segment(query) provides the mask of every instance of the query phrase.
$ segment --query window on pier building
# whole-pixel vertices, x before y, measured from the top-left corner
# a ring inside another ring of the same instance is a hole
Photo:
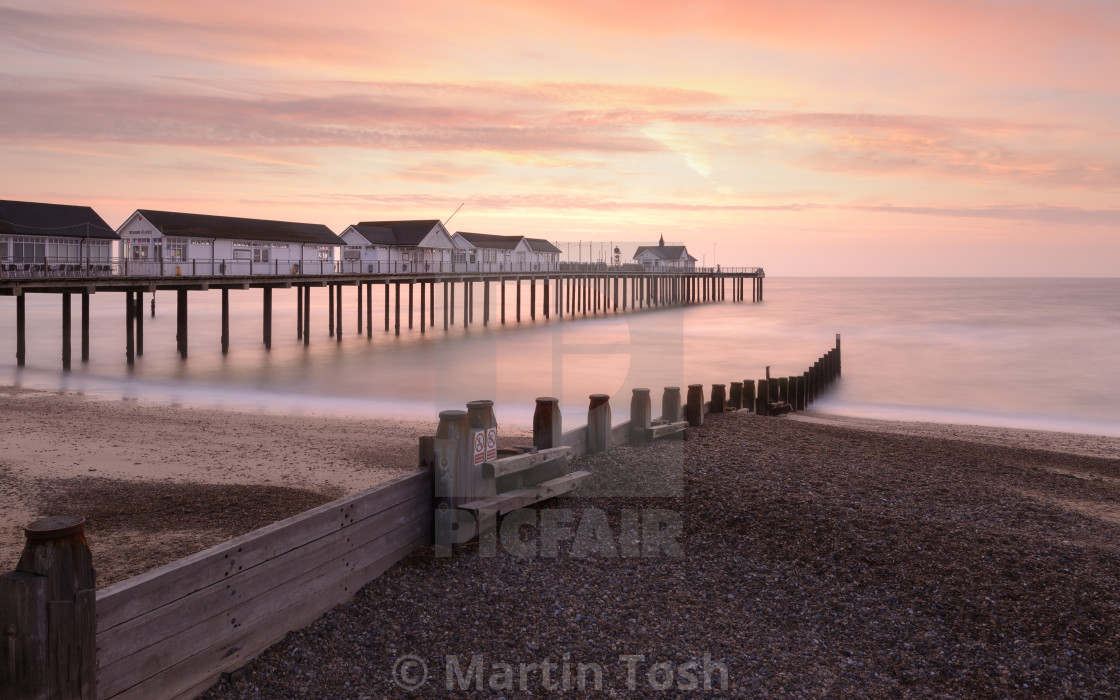
[[[186,251],[188,243],[186,239],[168,239],[165,245],[165,254],[167,258],[173,261],[181,261],[187,258]]]
[[[16,237],[12,239],[12,247],[11,256],[14,261],[32,262],[41,260],[46,257],[46,241],[43,239],[38,239],[27,237]]]
[[[318,260],[330,260],[330,246],[318,246]]]
[[[253,262],[269,262],[269,253],[270,247],[268,243],[261,243],[257,242],[252,244],[252,256]]]
[[[8,253],[8,239],[0,239],[0,260],[6,260]]]

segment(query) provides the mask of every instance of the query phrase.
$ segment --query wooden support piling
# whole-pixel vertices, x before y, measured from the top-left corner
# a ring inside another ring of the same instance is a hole
[[[425,332],[427,315],[426,310],[426,305],[427,303],[426,298],[427,284],[421,281],[420,286],[420,329],[422,334]]]
[[[331,284],[327,284],[328,304],[328,318],[329,336],[334,338],[335,332],[335,285]]]
[[[506,321],[506,289],[505,278],[499,278],[500,296],[500,321],[501,325],[505,325]]]
[[[710,405],[710,413],[720,413],[725,412],[727,401],[726,384],[713,384],[712,389]]]
[[[356,286],[357,290],[357,334],[361,335],[363,331],[363,285],[360,281]]]
[[[468,327],[469,323],[471,319],[473,283],[469,280],[464,280],[463,299],[463,324],[464,328]]]
[[[130,365],[134,364],[135,358],[135,325],[134,321],[135,309],[135,301],[133,292],[126,292],[126,363]],[[182,345],[182,340],[177,331],[176,339],[177,343],[177,350],[181,353]],[[177,314],[181,324],[181,317],[182,313],[180,309]]]
[[[633,388],[630,412],[630,443],[643,443],[648,441],[650,436],[650,430],[652,423],[650,389],[646,388]]]
[[[90,296],[88,292],[81,293],[81,311],[82,315],[81,326],[81,358],[82,362],[89,362],[89,331],[90,325],[89,321],[90,305]]]
[[[391,284],[388,280],[384,282],[384,329],[386,332],[390,330],[390,315],[391,293]]]
[[[677,422],[681,420],[682,414],[682,399],[679,387],[673,386],[666,386],[663,391],[662,410],[661,419],[670,422]]]
[[[756,412],[756,389],[755,380],[743,380],[743,408],[752,412]]]
[[[220,340],[221,346],[221,351],[223,355],[228,354],[230,341],[229,304],[229,289],[223,288],[221,291],[221,336]]]
[[[758,396],[756,402],[756,414],[762,416],[767,416],[771,413],[769,412],[770,390],[770,380],[761,378],[758,382]]]
[[[589,454],[594,454],[609,451],[611,441],[611,413],[608,394],[591,394],[589,404],[587,419],[587,426],[586,449]]]
[[[688,387],[686,408],[685,406],[686,419],[691,427],[700,427],[703,422],[703,411],[704,397],[702,384],[690,384]]]
[[[64,370],[69,370],[71,366],[71,294],[65,291],[62,295],[62,366]]]
[[[515,301],[515,321],[520,324],[521,320],[521,279],[518,277],[515,281],[516,288]]]
[[[529,277],[530,299],[530,320],[535,320],[536,316],[536,304],[535,306],[536,294],[535,277]]]
[[[310,338],[310,309],[311,305],[310,300],[310,286],[304,286],[303,291],[304,296],[303,309],[304,346],[308,346]]]
[[[295,286],[297,301],[297,311],[296,315],[297,327],[297,340],[302,339],[303,335],[303,316],[304,288],[298,285]]]
[[[729,408],[736,410],[741,410],[743,407],[743,382],[732,382],[731,386],[729,402]]]
[[[408,327],[410,331],[413,327],[414,313],[414,300],[413,302],[414,283],[410,281],[407,286],[408,286]]]
[[[537,397],[533,420],[533,444],[536,449],[540,450],[558,447],[560,438],[562,434],[562,418],[558,398],[552,397]]]
[[[58,698],[91,699],[96,698],[96,644],[95,577],[91,554],[84,535],[84,518],[71,515],[59,515],[35,521],[25,528],[25,544],[15,570],[0,576],[0,654],[5,670],[0,689],[1,700]]]
[[[490,280],[484,280],[483,283],[484,300],[483,317],[483,325],[488,327],[490,307]]]
[[[435,325],[435,282],[434,280],[429,283],[429,327],[434,329]]]
[[[264,287],[262,291],[263,293],[263,343],[266,350],[271,350],[272,326],[272,287]],[[341,338],[341,329],[338,334]]]
[[[136,356],[139,357],[143,356],[144,350],[144,317],[143,292],[137,292],[136,297],[136,308],[134,318],[136,326]]]
[[[180,288],[177,292],[177,308],[179,347],[180,355],[182,359],[186,359],[188,355],[188,291]]]
[[[367,338],[372,338],[373,314],[372,283],[365,284],[366,290],[366,330]]]
[[[542,279],[542,308],[544,317],[546,320],[550,318],[550,309],[549,305],[550,301],[550,291],[551,281],[547,276]]]
[[[401,296],[401,282],[395,282],[395,306],[394,327],[396,336],[400,334],[400,318]]]
[[[449,303],[448,290],[449,283],[445,280],[443,283],[443,326],[444,330],[447,330],[449,326],[449,312],[453,304],[453,297]]]

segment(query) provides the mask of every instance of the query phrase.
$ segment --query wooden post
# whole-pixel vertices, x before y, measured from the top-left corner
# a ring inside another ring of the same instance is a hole
[[[88,292],[82,292],[81,297],[81,311],[82,315],[81,328],[81,358],[82,362],[89,362],[89,314],[90,308],[89,304],[90,300]]]
[[[760,379],[758,382],[758,396],[756,402],[756,414],[762,416],[769,416],[770,382],[768,379]]]
[[[435,282],[433,279],[429,284],[429,327],[434,329],[435,321]]]
[[[703,422],[703,407],[704,401],[703,388],[703,384],[688,384],[687,402],[685,410],[687,420],[691,427],[700,427]]]
[[[390,304],[391,290],[390,283],[387,279],[384,283],[385,287],[384,294],[384,329],[386,332],[390,330]]]
[[[469,279],[464,279],[463,300],[463,324],[464,328],[468,327],[470,321],[473,284]]]
[[[621,281],[622,287],[621,299],[622,301],[622,308],[624,312],[627,308],[627,277],[623,276]]]
[[[271,350],[272,324],[272,287],[263,287],[263,342],[266,350]],[[341,330],[339,334],[341,337]]]
[[[551,280],[547,276],[542,279],[542,292],[543,296],[542,301],[542,309],[544,317],[546,320],[550,318],[550,309],[549,305],[550,299],[550,292]]]
[[[448,288],[449,282],[445,281],[443,283],[443,326],[444,330],[447,330],[449,326],[448,317],[449,319],[449,311],[453,303],[453,297],[449,303]]]
[[[71,366],[71,293],[67,292],[63,292],[62,297],[62,366],[64,370],[69,370]]]
[[[21,367],[25,365],[26,353],[26,319],[25,296],[21,291],[16,297],[16,333],[17,337],[16,348],[16,352],[17,366]]]
[[[530,320],[535,320],[536,316],[535,314],[536,310],[535,303],[536,296],[535,285],[535,277],[531,276],[529,280],[530,284]]]
[[[395,309],[394,324],[395,334],[399,336],[400,330],[400,318],[401,296],[401,282],[395,282]]]
[[[603,394],[591,394],[590,398],[587,420],[586,439],[586,449],[589,454],[605,452],[610,449],[611,437],[611,414],[609,402],[609,395]]]
[[[135,358],[135,325],[134,321],[135,307],[134,292],[126,292],[126,362],[130,365],[134,364]],[[181,353],[182,345],[182,341],[177,332],[177,348]],[[181,323],[181,309],[178,313]]]
[[[336,338],[338,342],[341,342],[343,333],[343,297],[342,292],[343,288],[341,284],[335,284],[336,306],[335,313],[336,311]]]
[[[297,285],[295,288],[297,297],[297,340],[302,339],[303,333],[303,288]]]
[[[756,389],[754,380],[744,380],[743,385],[743,407],[747,410],[753,412],[757,412],[756,405]]]
[[[5,668],[0,694],[2,700],[59,698],[93,700],[96,696],[95,638],[96,624],[95,599],[95,578],[91,554],[84,536],[84,517],[61,515],[38,520],[25,527],[25,545],[15,570],[0,576],[0,659]]]
[[[357,334],[361,335],[363,331],[363,286],[360,280],[356,286],[357,290]]]
[[[425,331],[427,314],[426,304],[427,304],[426,298],[427,284],[424,282],[420,282],[420,328],[422,335]]]
[[[516,288],[515,299],[515,321],[520,323],[521,319],[521,280],[519,276],[515,281]]]
[[[677,422],[681,420],[682,410],[682,400],[679,386],[666,386],[664,390],[662,404],[662,412],[661,419],[670,422]]]
[[[630,415],[630,443],[644,443],[650,439],[650,430],[652,423],[651,413],[652,411],[650,393],[650,388],[633,388]]]
[[[739,410],[743,408],[743,382],[732,382],[731,385],[729,405],[730,409]]]
[[[228,354],[229,344],[229,290],[224,287],[221,291],[221,350],[223,355]]]
[[[328,301],[328,318],[329,336],[334,338],[335,332],[335,285],[329,284],[327,285]]]
[[[373,312],[372,307],[373,303],[372,294],[372,283],[368,283],[365,285],[366,289],[366,330],[367,338],[372,338]]]
[[[139,357],[143,356],[144,350],[144,317],[143,296],[143,292],[137,292],[136,297],[136,309],[134,314],[134,318],[136,326],[136,356]]]
[[[801,375],[802,395],[802,405],[801,410],[807,410],[811,401],[810,372],[806,371]]]
[[[470,425],[467,419],[467,412],[462,410],[449,410],[440,412],[434,447],[433,471],[434,493],[434,524],[433,534],[436,556],[450,556],[452,545],[468,541],[474,532],[465,532],[456,509],[460,503],[456,496],[459,482],[466,474],[471,465]]]
[[[490,280],[483,280],[484,296],[483,323],[484,327],[488,326],[490,306]]]
[[[537,397],[533,420],[533,445],[537,450],[547,449],[559,446],[559,441],[562,434],[562,418],[558,398],[552,397]]]
[[[311,305],[310,298],[310,286],[303,286],[303,293],[304,297],[303,306],[303,315],[304,345],[308,347],[310,338],[310,309]]]
[[[493,408],[493,400],[476,400],[467,402],[467,419],[471,430],[470,441],[472,458],[467,473],[460,479],[455,492],[458,498],[458,503],[463,503],[478,499],[494,493],[487,493],[483,485],[482,462],[492,462],[497,459],[497,423]]]
[[[414,309],[413,297],[414,287],[414,283],[410,281],[408,284],[408,328],[413,329]]]
[[[506,296],[505,281],[504,277],[499,279],[500,293],[500,322],[503,326],[506,321]]]
[[[450,322],[453,326],[455,322],[454,314],[455,312],[455,284],[452,280],[450,287],[450,300],[449,307],[445,307],[445,313],[447,308],[450,308]],[[445,330],[447,326],[445,322]]]
[[[178,324],[179,328],[180,355],[182,359],[186,359],[188,355],[188,298],[186,289],[178,289],[177,294]]]
[[[710,413],[721,413],[725,411],[727,401],[726,394],[726,384],[713,384],[712,388],[710,408]]]
[[[776,379],[778,386],[778,393],[776,400],[789,403],[789,394],[788,377],[780,377]]]

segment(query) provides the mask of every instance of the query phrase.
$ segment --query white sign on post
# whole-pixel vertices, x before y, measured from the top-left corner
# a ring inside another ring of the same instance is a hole
[[[497,433],[496,428],[488,428],[486,431],[486,461],[491,461],[497,458]]]
[[[473,455],[472,463],[475,465],[480,465],[485,461],[486,451],[486,436],[485,431],[472,431]]]

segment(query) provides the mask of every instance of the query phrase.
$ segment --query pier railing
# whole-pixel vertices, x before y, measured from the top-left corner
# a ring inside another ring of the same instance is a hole
[[[71,261],[0,262],[0,279],[58,279],[122,277],[272,276],[354,274],[399,275],[494,273],[509,275],[547,273],[595,274],[600,273],[639,274],[712,274],[761,275],[764,271],[758,267],[687,267],[675,266],[653,267],[636,264],[608,265],[604,263],[534,262],[399,261],[337,260],[278,260],[258,261],[243,259],[138,260],[125,258],[111,258],[99,260]]]

